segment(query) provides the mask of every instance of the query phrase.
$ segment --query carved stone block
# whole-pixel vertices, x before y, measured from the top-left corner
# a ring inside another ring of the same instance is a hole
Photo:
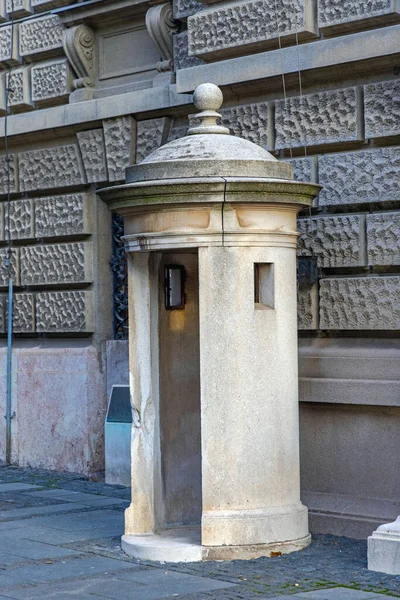
[[[88,234],[92,234],[92,224],[91,213],[92,199],[89,194],[68,194],[70,195],[52,196],[35,199],[35,233],[37,238],[43,238],[69,235]]]
[[[77,146],[72,145],[61,146],[50,148],[37,149],[19,154],[19,170],[20,192],[74,186],[86,183],[81,163]]]
[[[0,333],[2,334],[6,333],[6,304],[7,294],[0,294]]]
[[[392,212],[390,213],[378,213],[367,216],[367,233],[368,265],[400,265],[400,212]]]
[[[285,162],[291,163],[293,167],[293,171],[295,180],[302,182],[315,182],[315,175],[313,171],[313,167],[314,157],[306,157],[308,158],[283,159],[284,163]]]
[[[357,88],[348,88],[330,91],[325,91],[300,97],[288,97],[286,103],[283,99],[276,102],[275,118],[276,136],[276,149],[282,149],[303,146],[309,146],[356,141],[362,137],[362,124],[361,97]]]
[[[400,148],[377,148],[372,150],[326,155],[319,156],[319,181],[323,188],[319,195],[319,205],[325,205],[387,201],[398,200],[398,191],[400,184]]]
[[[168,139],[170,119],[162,118],[148,120],[140,121],[137,124],[136,162],[139,163],[155,150],[165,143]]]
[[[65,6],[69,4],[71,4],[71,0],[31,0],[32,7],[37,11],[44,10],[49,10],[58,7]]]
[[[18,293],[13,296],[13,312],[12,316],[13,328],[13,333],[35,333],[35,318],[34,299],[34,295],[30,293]],[[8,331],[8,299],[5,295],[5,331]]]
[[[19,27],[19,50],[20,54],[24,59],[31,58],[35,59],[46,56],[62,53],[63,43],[64,28],[58,16],[54,15],[48,15],[46,16],[28,20],[21,23]]]
[[[298,309],[298,330],[314,330],[318,329],[318,288],[317,284],[309,286],[299,286],[297,297]]]
[[[37,293],[36,298],[36,331],[39,333],[59,333],[68,332],[72,333],[89,332],[93,332],[94,328],[93,311],[93,296],[92,292],[84,291],[72,291],[58,292]]]
[[[10,88],[8,101],[9,107],[15,111],[32,109],[33,105],[31,97],[31,81],[30,66],[14,69],[9,79],[9,72],[3,74],[1,80],[1,88],[2,92],[0,96],[0,111],[5,112],[6,108],[6,100],[5,93],[7,85]]]
[[[238,136],[246,139],[256,144],[266,148],[268,144],[268,104],[263,102],[222,109],[219,111],[222,117],[222,123],[229,128],[232,135]]]
[[[10,226],[11,239],[28,239],[34,237],[33,202],[31,199],[24,199],[22,200],[15,200],[10,203],[10,215],[8,220],[8,208],[6,203],[4,204],[5,224],[5,231],[8,231],[8,223]]]
[[[6,11],[5,0],[0,0],[0,22],[4,22],[8,20],[8,16]]]
[[[168,142],[178,139],[187,135],[188,128],[189,127],[185,125],[177,126],[174,125],[170,130],[168,138]]]
[[[18,18],[31,15],[33,11],[31,7],[31,0],[6,0],[6,11],[10,18],[12,14],[14,18]]]
[[[319,26],[325,34],[335,34],[341,32],[351,31],[368,26],[373,27],[377,25],[388,24],[400,20],[400,6],[396,0],[348,0],[344,1],[340,0],[319,0]]]
[[[235,2],[228,5],[211,7],[188,17],[189,55],[210,58],[222,58],[275,47],[279,36],[286,42],[295,40],[296,32],[300,40],[314,38],[317,34],[316,3],[312,0],[276,0],[275,4],[266,2],[262,0],[252,0],[245,2]]]
[[[392,276],[375,276],[369,277],[339,278],[320,280],[320,328],[331,330],[389,330],[400,329],[400,277]]]
[[[108,180],[108,177],[106,161],[106,154],[104,140],[103,129],[96,129],[77,133],[78,142],[80,147],[88,183],[99,182],[104,182]]]
[[[41,62],[33,66],[31,71],[32,85],[32,100],[39,105],[47,105],[60,103],[67,100],[72,88],[72,84],[73,76],[68,61],[65,59],[51,61]]]
[[[339,217],[334,216],[298,219],[298,228],[300,235],[298,242],[298,256],[317,256],[319,266],[327,268],[332,267],[357,266],[365,264],[365,258],[362,253],[360,245],[361,227],[361,219],[359,215],[348,215]]]
[[[175,19],[182,19],[187,17],[199,11],[203,8],[203,4],[197,0],[173,0],[173,15]]]
[[[10,154],[7,161],[7,156],[0,156],[0,194],[6,195],[8,187],[8,168],[9,170],[10,189],[11,193],[19,191],[18,178],[18,162],[17,155]]]
[[[125,179],[125,171],[126,167],[134,163],[135,155],[135,140],[136,122],[131,116],[125,116],[103,121],[107,166],[109,181],[121,181]]]
[[[5,247],[0,249],[0,287],[8,287],[9,279],[9,274],[7,264],[9,253],[8,248]],[[14,285],[20,285],[20,272],[19,267],[20,263],[19,258],[19,249],[12,248],[10,258],[10,267],[11,265],[10,273],[13,280]]]
[[[365,86],[365,124],[366,130],[365,134],[366,138],[372,138],[400,135],[400,79],[394,80],[371,84]]]
[[[12,35],[12,29],[10,25],[6,26],[0,28],[0,62],[7,66],[10,62],[13,64],[19,64],[21,60],[18,49],[18,24],[14,24],[14,32]]]
[[[188,35],[186,30],[180,33],[173,36],[173,45],[174,67],[175,72],[180,69],[188,68],[202,64],[205,62],[198,58],[193,56],[189,56],[188,41]]]
[[[21,285],[72,284],[86,282],[91,282],[93,278],[92,269],[92,262],[93,258],[92,249],[92,243],[88,242],[75,242],[77,243],[31,246],[25,247],[21,249]]]

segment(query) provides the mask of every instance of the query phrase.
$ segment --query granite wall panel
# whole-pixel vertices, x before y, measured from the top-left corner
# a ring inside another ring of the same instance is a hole
[[[169,132],[170,120],[165,118],[160,118],[154,119],[139,121],[137,125],[136,163],[139,163],[155,150],[165,143],[167,141]]]
[[[352,31],[359,27],[372,26],[387,24],[400,20],[400,4],[395,0],[318,0],[319,6],[319,26],[325,34]]]
[[[328,330],[400,330],[400,277],[394,276],[373,276],[371,277],[361,277],[324,279],[320,281],[320,328]]]
[[[107,166],[106,161],[106,154],[104,141],[103,128],[76,133],[79,144],[86,173],[86,178],[89,183],[104,182],[108,180]]]
[[[314,146],[357,141],[362,138],[363,133],[360,90],[354,87],[344,89],[324,91],[299,97],[290,97],[285,100],[276,101],[275,114],[276,140],[275,149],[283,149],[305,146]]]
[[[361,151],[319,156],[319,183],[324,187],[319,195],[319,205],[346,204],[400,200],[400,148],[387,147]]]
[[[365,86],[365,134],[366,138],[375,138],[400,135],[400,79],[370,84]]]
[[[310,286],[301,285],[298,289],[297,299],[298,317],[298,330],[314,330],[318,329],[318,286],[315,284]]]
[[[80,333],[93,332],[94,328],[93,323],[93,296],[92,292],[84,291],[56,291],[36,294],[36,331],[39,333]]]
[[[378,213],[367,216],[367,235],[368,265],[400,265],[400,212],[390,212],[388,213]]]
[[[92,206],[92,199],[90,194],[76,194],[43,197],[35,199],[35,233],[37,238],[55,237],[59,236],[72,235],[88,234],[92,233],[92,220],[91,216]]]
[[[298,220],[298,228],[300,235],[298,242],[298,256],[318,256],[318,266],[327,268],[357,266],[367,264],[361,246],[361,241],[363,217],[356,215],[337,216],[326,217],[304,218]]]
[[[21,285],[33,285],[38,286],[43,285],[87,283],[93,280],[93,250],[91,242],[77,242],[71,243],[48,245],[38,245],[25,247],[21,249]]]
[[[21,23],[19,27],[19,51],[21,58],[33,60],[47,55],[62,54],[63,50],[63,37],[65,29],[57,15],[46,15],[48,16],[28,20]]]
[[[131,116],[125,116],[103,121],[106,155],[109,182],[125,180],[125,171],[126,167],[134,163],[135,155],[135,144],[136,122]]]
[[[299,39],[309,39],[316,36],[317,32],[316,13],[316,4],[314,0],[278,0],[274,3],[269,3],[262,0],[252,0],[245,2],[236,2],[221,6],[217,5],[206,9],[188,17],[189,55],[210,58],[221,58],[275,46],[279,36],[284,40],[294,38],[296,33]]]
[[[19,164],[19,173],[20,191],[24,192],[38,190],[76,186],[86,183],[86,181],[80,159],[78,147],[74,144],[69,145],[38,149],[32,150],[18,154]]]
[[[61,103],[67,100],[71,91],[73,77],[71,69],[66,59],[40,62],[34,65],[31,70],[32,90],[32,100],[39,105],[48,105]]]
[[[5,218],[4,225],[4,230],[8,232],[8,224],[10,228],[11,239],[26,239],[33,238],[35,234],[34,231],[33,204],[33,200],[30,199],[14,200],[10,204],[10,215],[8,219],[8,208],[6,203],[4,203],[4,214]]]

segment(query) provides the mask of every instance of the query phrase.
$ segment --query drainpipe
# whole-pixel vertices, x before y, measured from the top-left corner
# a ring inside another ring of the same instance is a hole
[[[11,277],[9,280],[8,303],[8,327],[7,350],[7,379],[6,402],[6,462],[9,466],[11,463],[11,421],[13,416],[11,413],[11,385],[12,363],[12,326],[13,304],[13,282]]]

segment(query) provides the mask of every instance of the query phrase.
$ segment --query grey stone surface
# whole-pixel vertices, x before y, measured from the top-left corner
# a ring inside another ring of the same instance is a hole
[[[10,154],[7,161],[7,156],[0,156],[0,194],[7,194],[8,182],[8,167],[10,174],[9,178],[10,182],[10,191],[14,192],[18,191],[17,168],[17,156],[14,154]]]
[[[358,110],[359,101],[356,87],[347,89],[332,90],[296,97],[290,97],[285,100],[276,101],[275,117],[276,135],[276,149],[281,149],[302,146],[311,146],[354,141],[361,138],[361,125]]]
[[[13,483],[1,483],[0,486],[0,493],[5,492],[27,491],[31,491],[37,489],[39,486],[21,482],[17,482]]]
[[[8,103],[14,110],[26,110],[32,108],[31,87],[30,66],[12,70],[11,74]],[[2,85],[4,85],[4,88],[8,87],[9,79],[9,73],[5,73],[3,77]],[[1,105],[1,108],[5,110],[5,94],[4,96],[4,100]]]
[[[400,277],[394,276],[373,276],[371,277],[361,277],[324,279],[320,281],[320,329],[353,330],[395,330],[400,329]]]
[[[189,126],[180,125],[182,126],[176,126],[174,125],[171,129],[169,133],[168,140],[168,142],[178,139],[187,135],[188,127]]]
[[[11,27],[12,26],[8,25],[0,28],[0,62],[7,63],[12,59],[12,63],[19,62],[19,58],[16,41],[17,35],[11,36]],[[10,46],[13,42],[13,48]],[[16,27],[14,31],[17,31],[17,27]]]
[[[378,202],[398,199],[398,189],[400,185],[400,148],[391,148],[387,147],[363,151],[326,155],[319,156],[319,181],[323,188],[319,195],[319,205],[343,204],[352,203]]]
[[[165,118],[160,118],[156,119],[151,119],[137,122],[137,134],[136,157],[136,162],[139,163],[150,154],[164,143],[165,143],[168,136],[167,128],[169,124],[169,120]]]
[[[78,502],[73,504],[69,503],[63,504],[64,503],[51,505],[22,508],[0,511],[0,522],[10,522],[15,520],[15,518],[29,518],[33,517],[50,518],[51,516],[60,514],[65,515],[71,514],[73,519],[77,511],[85,511],[91,508],[99,509],[112,506],[113,507],[127,508],[127,501],[117,499],[100,497],[93,500]],[[104,524],[104,520],[100,525],[100,527]],[[43,536],[40,540],[44,541]]]
[[[18,293],[14,295],[13,302],[13,333],[31,333],[35,332],[35,322],[34,299],[33,293]],[[6,331],[7,329],[8,307],[7,297],[6,300]]]
[[[91,282],[92,278],[92,244],[89,242],[77,242],[64,244],[28,246],[21,249],[21,281],[22,285],[40,285]]]
[[[30,0],[32,5],[35,9],[35,11],[46,10],[52,9],[56,7],[60,7],[66,5],[75,3],[78,0],[74,0],[72,3],[70,0]]]
[[[64,59],[51,60],[53,61],[40,62],[33,66],[31,71],[32,85],[32,100],[38,104],[45,105],[57,102],[65,101],[68,97],[71,91],[72,75],[68,61]]]
[[[188,34],[186,30],[182,32],[174,35],[173,38],[173,45],[174,67],[175,72],[180,69],[188,68],[202,64],[204,64],[202,60],[196,57],[189,57],[188,52]]]
[[[365,134],[366,138],[371,138],[391,136],[400,134],[400,79],[393,80],[365,85],[364,93],[365,111]]]
[[[10,227],[11,239],[28,239],[34,237],[33,203],[32,199],[24,199],[22,200],[17,200],[10,203],[10,215],[8,220],[8,208],[7,203],[4,208],[5,228],[8,232],[8,224]]]
[[[378,213],[367,216],[367,237],[368,259],[368,264],[373,265],[400,265],[400,247],[399,243],[400,235],[400,212],[391,212],[389,213]]]
[[[6,261],[9,253],[7,248],[0,248],[0,286],[4,287],[8,286],[8,270],[6,265]],[[11,266],[11,275],[13,279],[15,285],[19,285],[20,280],[19,263],[19,249],[13,248],[11,250],[11,258],[10,262]]]
[[[298,244],[298,256],[318,256],[318,265],[322,267],[341,267],[356,266],[365,264],[365,258],[360,247],[361,241],[361,219],[359,215],[348,215],[339,217],[333,216],[326,217],[306,218],[298,220],[298,229],[300,233]]]
[[[78,149],[76,145],[72,145],[59,146],[52,148],[45,148],[28,151],[19,154],[19,178],[21,191],[28,191],[75,186],[85,183],[85,179],[79,157]]]
[[[134,162],[135,132],[135,120],[129,116],[124,116],[118,118],[105,120],[103,124],[107,163],[109,181],[121,181],[125,179],[125,168]]]
[[[309,286],[303,285],[299,286],[297,295],[298,313],[298,330],[314,330],[318,329],[318,289],[316,283],[315,285]]]
[[[103,182],[107,181],[108,177],[106,161],[106,155],[103,131],[103,128],[76,133],[81,152],[86,173],[86,178],[89,183],[98,182]]]
[[[35,231],[36,237],[41,238],[57,236],[83,234],[88,234],[92,233],[91,212],[92,199],[90,194],[77,194],[72,194],[57,196],[51,196],[35,199]]]
[[[390,22],[394,19],[400,19],[398,4],[392,0],[365,0],[361,2],[358,0],[347,0],[343,2],[339,0],[318,0],[319,10],[319,26],[324,30],[334,29],[336,31],[344,30],[357,25],[357,21],[365,22],[366,20],[372,27],[375,22]]]
[[[225,6],[217,5],[188,17],[189,51],[190,55],[198,56],[237,55],[247,51],[267,47],[270,40],[277,40],[279,35],[283,38],[293,36],[296,32],[300,38],[313,37],[316,32],[315,13],[309,0],[279,0],[271,5],[259,0],[253,0],[245,2],[238,2]]]
[[[29,16],[32,12],[31,7],[30,0],[6,0],[6,10],[9,14],[13,14],[14,18],[15,17]]]
[[[340,36],[330,39],[319,40],[317,44],[302,44],[285,48],[283,54],[278,50],[271,50],[267,52],[261,52],[243,57],[239,60],[232,59],[225,62],[222,69],[220,61],[199,66],[195,69],[184,70],[177,73],[177,91],[181,93],[193,91],[197,85],[211,81],[220,86],[227,86],[246,82],[265,90],[265,79],[291,74],[298,78],[298,70],[315,72],[311,76],[318,78],[317,69],[332,67],[339,65],[348,72],[354,62],[380,58],[384,61],[389,61],[391,55],[398,53],[398,37],[399,25]]]
[[[19,27],[19,52],[22,57],[37,57],[38,55],[53,54],[58,51],[62,51],[64,29],[65,29],[57,15],[46,15],[46,16],[22,22]]]
[[[295,180],[303,182],[309,182],[314,181],[312,170],[312,165],[315,158],[308,157],[304,157],[306,158],[284,159],[283,158],[284,162],[288,162],[292,164],[293,168],[294,176]]]
[[[263,102],[226,108],[219,110],[222,117],[222,123],[230,129],[231,134],[248,140],[264,148],[267,148],[268,142],[268,103]]]
[[[38,293],[36,296],[36,332],[89,332],[93,331],[93,296],[91,292],[83,291],[67,291],[65,292],[58,292]]]
[[[203,8],[203,4],[197,0],[173,0],[173,12],[174,18],[178,19],[182,19],[188,17],[188,16],[197,12]]]

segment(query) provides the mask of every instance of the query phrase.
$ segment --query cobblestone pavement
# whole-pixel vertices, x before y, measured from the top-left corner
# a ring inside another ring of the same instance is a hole
[[[110,599],[119,600],[155,600],[174,597],[183,600],[248,600],[272,598],[284,600],[364,600],[400,596],[400,578],[368,571],[366,567],[366,542],[324,535],[315,535],[311,546],[303,551],[284,556],[247,561],[163,564],[134,560],[121,551],[119,542],[123,529],[123,510],[128,504],[130,491],[124,487],[89,481],[81,476],[0,466],[0,598],[31,600],[76,598],[80,600]]]

